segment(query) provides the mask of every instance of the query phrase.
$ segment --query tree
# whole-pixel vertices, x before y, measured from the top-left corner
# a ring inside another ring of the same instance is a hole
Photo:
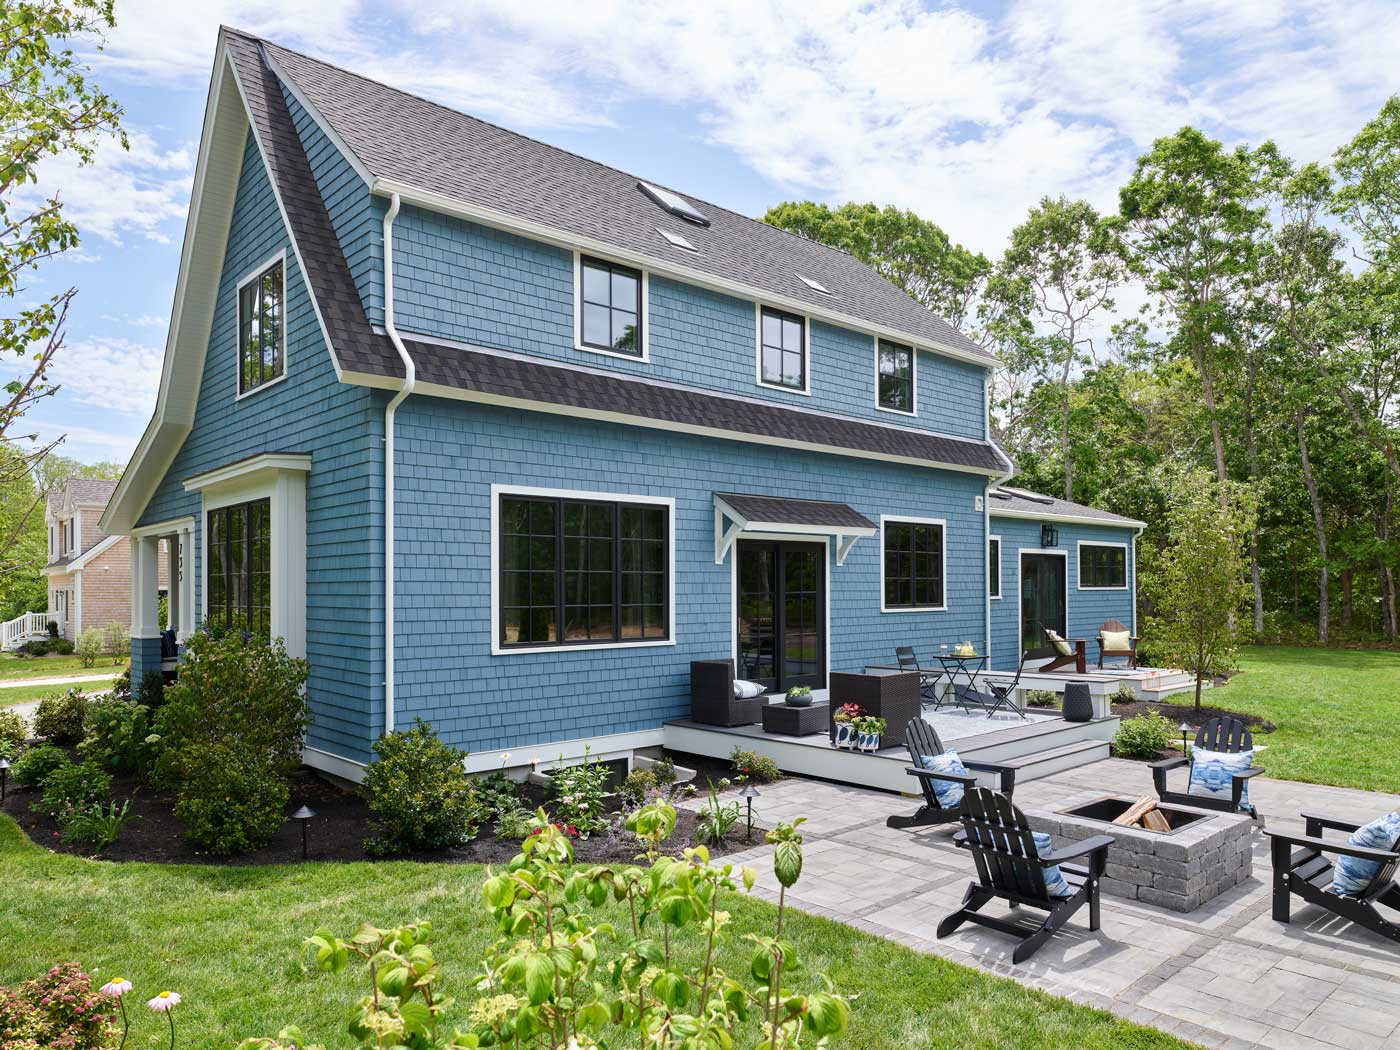
[[[11,427],[38,401],[57,391],[48,378],[53,358],[63,345],[64,325],[76,289],[69,288],[38,302],[22,303],[25,276],[78,243],[78,228],[65,217],[59,197],[39,198],[32,192],[42,160],[67,153],[88,164],[99,142],[114,137],[125,147],[118,104],[90,80],[90,71],[70,46],[73,40],[100,47],[103,33],[114,25],[112,0],[10,0],[0,7],[0,299],[11,307],[0,306],[0,362],[14,365],[20,374],[5,385],[0,405],[0,439],[9,452],[0,463],[0,487],[27,473],[54,445],[40,445],[33,435],[15,436]],[[0,534],[0,560],[6,557],[13,542]]]
[[[964,329],[992,266],[985,256],[955,244],[940,227],[908,210],[850,202],[835,209],[810,201],[778,203],[762,217],[766,223],[850,253],[893,282],[933,313]]]
[[[1257,510],[1254,494],[1247,487],[1226,482],[1232,491],[1223,494],[1207,470],[1196,468],[1180,472],[1172,479],[1166,517],[1167,543],[1156,553],[1144,576],[1145,588],[1155,610],[1149,626],[1150,637],[1165,649],[1173,663],[1195,675],[1195,707],[1200,708],[1203,680],[1232,666],[1242,638],[1240,614],[1249,598],[1247,544]]]
[[[1093,321],[1114,309],[1113,293],[1126,277],[1122,243],[1110,234],[1097,211],[1085,201],[1043,198],[1011,236],[1011,243],[987,286],[989,328],[996,336],[1007,371],[1029,373],[1036,384],[1047,384],[1054,389],[1056,424],[1060,440],[1064,499],[1074,500],[1074,470],[1070,439],[1071,379],[1078,368],[1094,364]]]
[[[1255,264],[1260,242],[1267,230],[1267,210],[1263,199],[1281,176],[1282,159],[1271,142],[1252,150],[1242,146],[1232,151],[1193,128],[1185,127],[1172,136],[1157,140],[1150,151],[1138,160],[1133,175],[1120,192],[1120,212],[1116,222],[1136,268],[1177,330],[1170,346],[1179,348],[1196,368],[1209,423],[1218,483],[1228,480],[1225,441],[1220,418],[1219,385],[1235,349],[1231,314]]]

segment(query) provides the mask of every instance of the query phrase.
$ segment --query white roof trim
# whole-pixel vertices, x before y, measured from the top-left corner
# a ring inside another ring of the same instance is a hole
[[[82,570],[91,561],[104,553],[125,537],[120,535],[108,535],[77,557],[62,565],[56,566],[46,566],[41,569],[41,574],[46,576],[53,575],[62,575]]]
[[[310,472],[313,458],[308,454],[294,453],[262,453],[187,478],[182,482],[185,492],[195,492],[245,479],[252,475],[264,472]]]
[[[1001,509],[992,506],[989,511],[991,517],[995,517],[1038,521],[1044,520],[1118,528],[1146,528],[1146,522],[1125,518],[1109,518],[1059,513],[1049,511],[1041,512]]]

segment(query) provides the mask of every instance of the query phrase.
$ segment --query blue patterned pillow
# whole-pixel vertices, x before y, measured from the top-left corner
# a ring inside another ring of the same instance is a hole
[[[1333,881],[1329,891],[1339,895],[1355,896],[1367,891],[1382,866],[1381,861],[1339,855],[1334,868]],[[1358,829],[1347,840],[1347,845],[1390,851],[1395,850],[1400,840],[1400,810],[1387,814]]]
[[[959,758],[955,749],[951,749],[937,756],[921,755],[921,762],[924,768],[935,772],[956,774],[965,776],[970,774]],[[954,781],[931,779],[929,782],[942,809],[956,809],[960,804],[964,795],[964,785]]]
[[[1253,767],[1253,750],[1231,753],[1210,751],[1193,744],[1192,749],[1193,759],[1188,794],[1229,801],[1232,796],[1233,775]],[[1243,786],[1239,805],[1242,810],[1249,810],[1249,785],[1247,780]]]
[[[1068,897],[1073,895],[1074,889],[1066,880],[1058,865],[1052,865],[1043,868],[1043,872],[1047,893],[1051,897]],[[1051,835],[1041,832],[1033,832],[1033,838],[1038,856],[1043,857],[1053,849],[1053,841]]]

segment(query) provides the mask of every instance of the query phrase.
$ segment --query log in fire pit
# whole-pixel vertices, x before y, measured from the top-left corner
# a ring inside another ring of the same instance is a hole
[[[1224,814],[1159,803],[1151,797],[1133,798],[1089,792],[1066,800],[1054,809],[1022,807],[1034,829],[1051,833],[1057,846],[1098,834],[1107,834],[1114,839],[1101,889],[1105,893],[1181,912],[1189,912],[1252,876],[1252,822],[1247,815]]]

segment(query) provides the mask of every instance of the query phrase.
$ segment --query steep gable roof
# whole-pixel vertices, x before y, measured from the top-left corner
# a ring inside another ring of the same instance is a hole
[[[703,228],[669,214],[638,188],[639,178],[268,42],[261,42],[270,62],[351,154],[352,163],[379,188],[404,187],[497,212],[706,277],[751,288],[788,305],[839,316],[904,335],[918,343],[976,363],[994,365],[994,356],[853,256],[705,201],[689,199],[711,223]],[[667,244],[657,227],[680,234],[698,250],[693,253]],[[805,276],[826,289],[827,296],[803,280]]]

